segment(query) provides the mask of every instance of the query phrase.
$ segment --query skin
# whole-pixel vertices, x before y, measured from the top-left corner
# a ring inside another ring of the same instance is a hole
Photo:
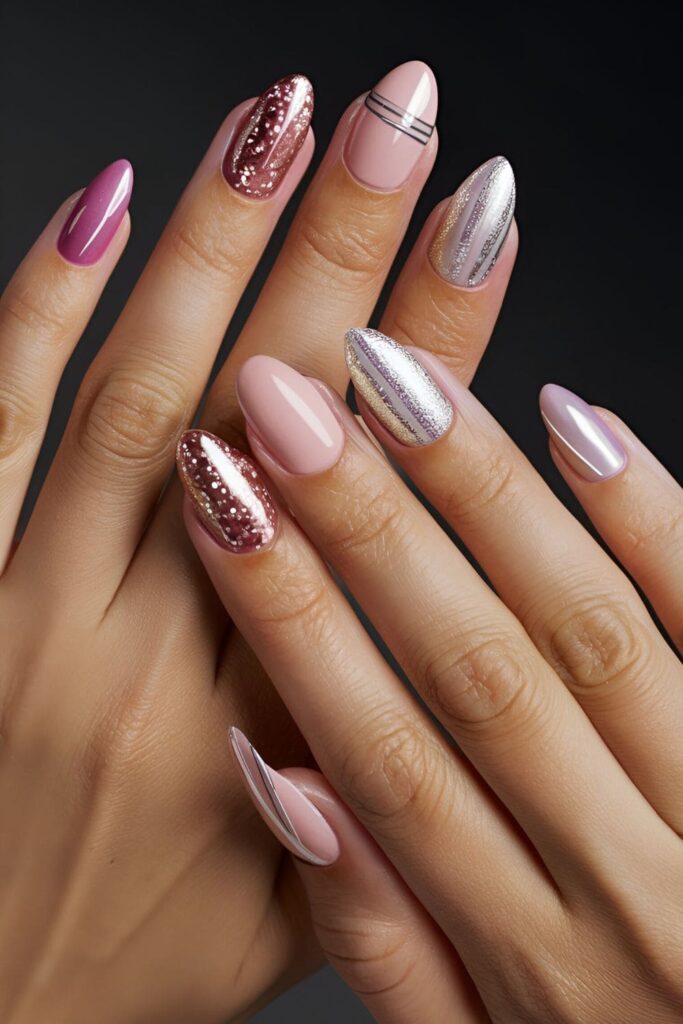
[[[262,827],[248,802],[228,753],[226,728],[237,723],[275,756],[299,764],[309,757],[305,743],[243,637],[226,618],[185,532],[180,484],[166,485],[178,436],[191,423],[224,333],[279,215],[312,157],[311,134],[275,197],[261,203],[233,193],[219,173],[221,157],[247,106],[230,114],[190,183],[110,335],[83,379],[64,438],[22,537],[16,538],[17,520],[40,448],[59,377],[126,243],[131,224],[127,215],[99,263],[77,268],[58,255],[55,241],[77,195],[56,213],[0,299],[0,673],[0,1018],[9,1024],[103,1022],[208,1024],[218,1019],[241,1020],[323,960],[297,870]],[[208,394],[201,424],[229,439],[243,442],[243,423],[233,390],[237,368],[251,353],[273,353],[342,390],[347,379],[339,340],[350,323],[367,322],[437,152],[435,134],[405,187],[394,193],[371,192],[353,181],[340,158],[344,140],[361,100],[347,110],[235,347]],[[434,211],[392,294],[382,328],[443,355],[469,381],[491,333],[515,258],[517,238],[514,228],[484,288],[466,293],[439,280],[425,259],[439,212]]]

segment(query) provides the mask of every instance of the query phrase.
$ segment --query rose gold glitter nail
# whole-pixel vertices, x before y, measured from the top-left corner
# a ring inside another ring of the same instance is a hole
[[[313,112],[313,87],[305,76],[295,74],[282,79],[269,88],[256,102],[227,150],[223,162],[223,174],[229,184],[243,195],[263,200],[273,194],[284,177],[305,140]]]
[[[207,530],[222,547],[237,553],[257,552],[274,538],[277,522],[277,511],[261,472],[250,458],[214,435],[201,430],[190,430],[181,435],[176,455],[179,474],[198,517]]]

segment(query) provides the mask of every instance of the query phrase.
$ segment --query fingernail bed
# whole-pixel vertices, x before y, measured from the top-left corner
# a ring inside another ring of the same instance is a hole
[[[331,864],[339,857],[339,843],[333,830],[312,802],[288,779],[268,766],[244,734],[233,726],[229,732],[231,746],[249,793],[257,809],[270,829],[285,847],[298,857],[316,866],[326,866]]]
[[[488,161],[474,171],[458,189],[452,198],[432,243],[429,254],[432,265],[439,275],[451,283],[463,287],[473,287],[482,283],[493,268],[513,220],[516,194],[514,175],[510,163],[500,155]]]
[[[344,447],[344,431],[320,390],[307,378],[283,362],[268,356],[254,356],[246,361],[240,369],[237,380],[238,399],[249,424],[275,460],[288,472],[303,475],[322,472],[336,463]]]
[[[256,552],[271,542],[275,535],[277,524],[277,510],[262,473],[250,458],[221,439],[205,431],[194,430],[183,433],[178,445],[177,460],[179,474],[199,519],[210,534],[221,546],[236,553]]]
[[[349,172],[362,184],[381,190],[397,189],[406,182],[434,131],[438,101],[438,91],[433,71],[421,61],[410,61],[395,68],[382,78],[366,98],[364,108],[359,112],[345,148],[344,159]]]
[[[543,387],[540,396],[541,414],[552,441],[567,463],[587,482],[598,482],[607,480],[619,474],[627,465],[627,453],[623,446],[601,417],[582,399],[567,389],[558,385],[548,384]]]
[[[241,194],[256,199],[266,199],[275,193],[304,142],[311,122],[314,101],[312,85],[305,76],[296,74],[281,79],[269,88],[256,102],[228,148],[223,161],[223,174],[230,186]]]
[[[122,221],[129,204],[133,185],[133,168],[127,160],[118,160],[106,167],[90,182],[77,201],[60,233],[56,248],[67,261],[80,266],[94,265],[104,254]]]
[[[446,432],[452,423],[454,414],[453,406],[434,380],[413,355],[392,339],[378,331],[367,328],[352,328],[346,333],[345,344],[346,361],[353,385],[383,426],[400,442],[409,446],[421,446],[434,442]]]

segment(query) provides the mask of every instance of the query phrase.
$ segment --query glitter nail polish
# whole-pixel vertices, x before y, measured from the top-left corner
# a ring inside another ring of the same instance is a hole
[[[353,385],[383,426],[400,442],[409,446],[419,446],[431,443],[448,431],[453,419],[453,406],[429,374],[408,350],[381,332],[366,328],[353,328],[346,333],[345,346],[346,360]]]
[[[430,248],[429,255],[432,265],[439,275],[453,284],[464,287],[473,287],[483,282],[493,267],[512,223],[515,204],[515,178],[509,162],[502,156],[491,159],[474,171],[458,189],[452,198]]]
[[[225,548],[236,553],[247,553],[257,551],[270,543],[275,535],[277,520],[277,510],[261,472],[251,459],[219,438],[203,430],[190,430],[181,435],[176,455],[179,474],[199,519],[214,539]]]
[[[223,161],[223,174],[230,186],[245,196],[257,199],[266,199],[275,193],[306,138],[313,112],[313,87],[304,75],[295,74],[282,79],[270,87],[256,102],[229,146]]]

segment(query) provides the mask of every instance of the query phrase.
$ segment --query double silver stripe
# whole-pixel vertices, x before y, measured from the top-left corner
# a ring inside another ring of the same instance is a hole
[[[299,836],[276,791],[271,779],[269,770],[267,765],[254,746],[250,743],[250,751],[253,757],[266,790],[273,806],[274,811],[284,828],[298,844],[302,844]]]
[[[426,145],[434,130],[434,126],[415,116],[374,91],[366,97],[365,105],[369,110],[389,126],[402,132],[420,144]]]

